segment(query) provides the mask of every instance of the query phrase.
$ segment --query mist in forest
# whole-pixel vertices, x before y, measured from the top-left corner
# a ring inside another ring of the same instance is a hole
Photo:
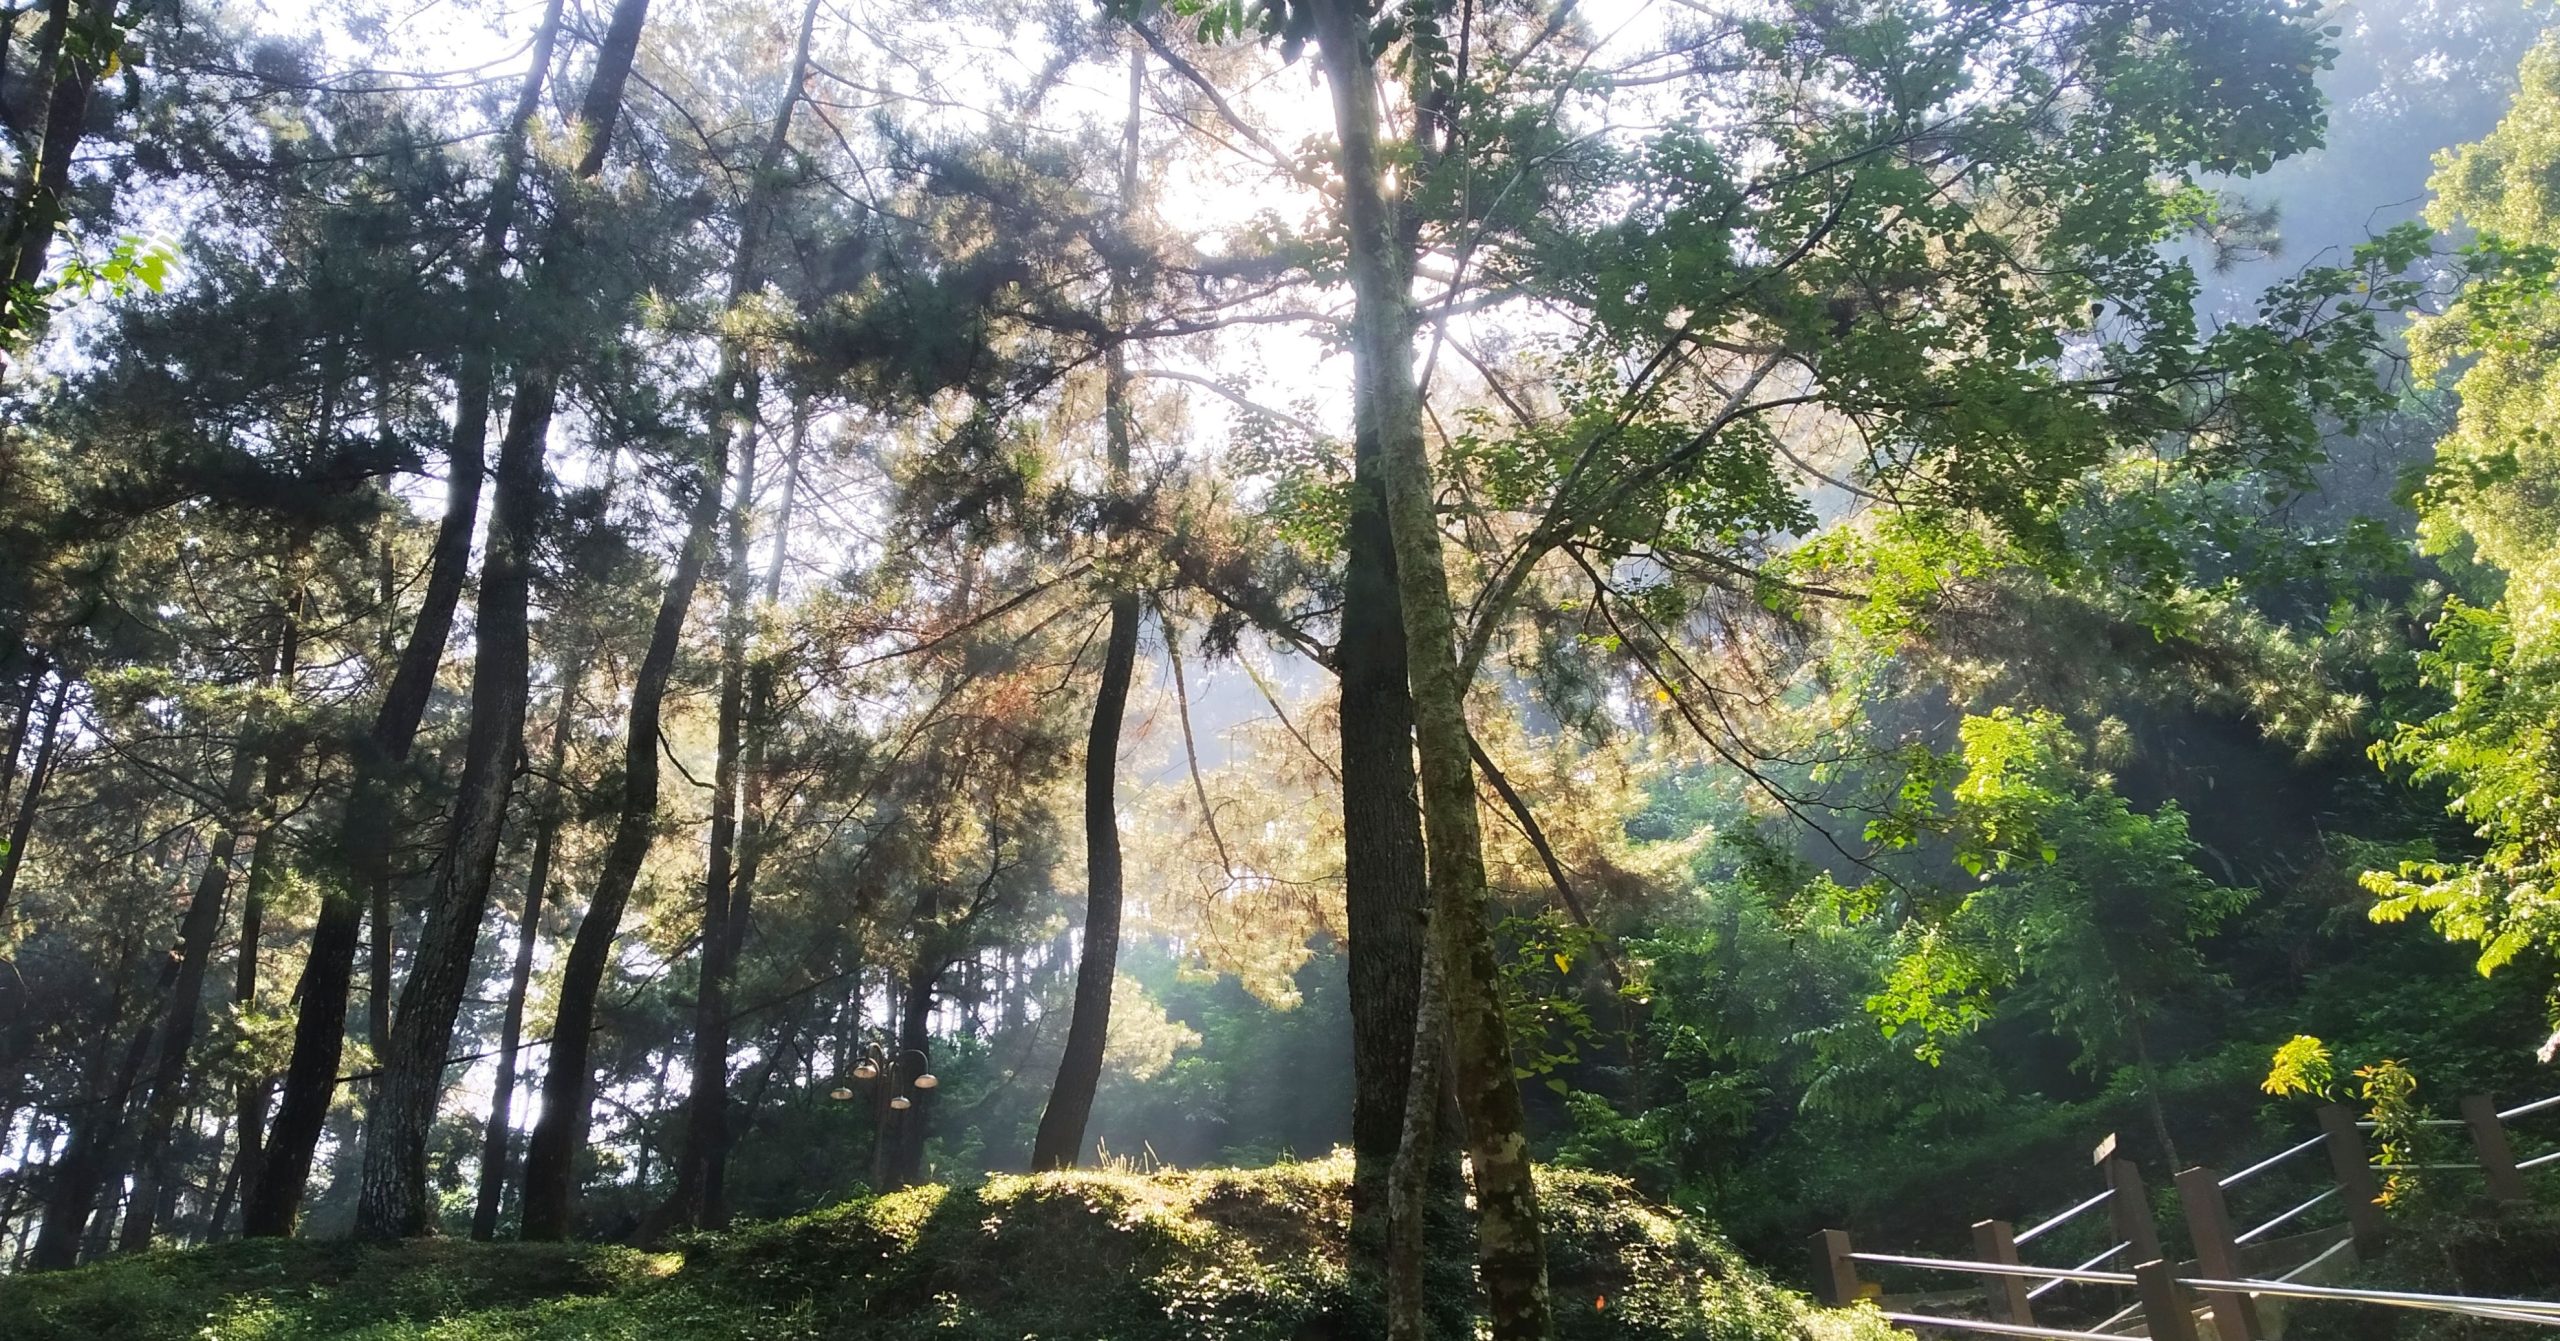
[[[0,117],[10,181],[0,348],[0,1337],[1209,1336],[1880,1338],[2011,1226],[2094,1277],[1952,1304],[2036,1336],[2107,1332],[2165,1225],[2200,1265],[2501,1300],[2499,1326],[2557,1309],[2536,1100],[2557,1091],[2550,872],[2560,860],[2560,458],[2560,17],[2516,0],[1151,0],[437,0],[33,1],[0,11]],[[2208,1279],[2222,1341],[2264,1334]],[[2372,1336],[2475,1336],[2439,1319]]]

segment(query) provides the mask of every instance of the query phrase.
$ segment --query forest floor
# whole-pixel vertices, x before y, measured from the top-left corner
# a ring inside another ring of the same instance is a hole
[[[1350,1166],[1332,1159],[1260,1170],[1000,1176],[973,1187],[925,1187],[687,1240],[660,1254],[604,1245],[479,1244],[441,1239],[384,1247],[325,1241],[239,1242],[145,1254],[48,1276],[0,1277],[0,1335],[11,1341],[568,1341],[808,1341],[931,1337],[972,1341],[1163,1341],[1217,1338],[1311,1341],[1379,1335],[1375,1304],[1352,1286],[1346,1266]],[[1881,1341],[1895,1334],[1871,1314],[1829,1311],[1769,1282],[1711,1231],[1643,1201],[1622,1181],[1552,1170],[1541,1175],[1563,1338],[1692,1338],[1710,1341]],[[1468,1273],[1456,1262],[1435,1282],[1449,1322],[1465,1309]]]

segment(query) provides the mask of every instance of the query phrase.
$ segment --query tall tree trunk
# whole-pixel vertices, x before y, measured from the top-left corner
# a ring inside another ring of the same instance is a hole
[[[693,1044],[683,1137],[670,1196],[651,1217],[648,1238],[672,1224],[700,1227],[724,1222],[721,1169],[728,1140],[729,982],[740,917],[734,907],[740,796],[741,738],[746,707],[745,654],[753,588],[749,562],[757,467],[757,423],[761,388],[744,348],[726,341],[710,410],[716,455],[722,455],[729,423],[745,420],[729,527],[721,673],[718,692],[714,794],[704,881]],[[733,307],[761,285],[760,253],[775,210],[780,171],[805,78],[818,10],[817,0],[807,0],[778,107],[741,202],[739,237],[729,270],[728,301]],[[706,489],[716,498],[720,477],[706,479]]]
[[[729,898],[723,962],[728,981],[733,984],[745,941],[756,883],[770,838],[765,797],[771,742],[775,727],[778,666],[768,657],[748,667],[736,869]],[[790,442],[786,451],[783,493],[762,588],[762,607],[777,605],[787,559],[802,456],[808,427],[808,411],[795,401]],[[718,1143],[706,1150],[702,1194],[715,1222],[725,1222],[725,1168],[728,1154],[742,1133],[737,1127],[724,1125]],[[717,1025],[726,1034],[730,1017],[725,1010]]]
[[[0,927],[5,927],[8,906],[32,836],[43,793],[56,761],[60,742],[59,729],[72,687],[72,678],[67,670],[61,672],[59,683],[46,708],[27,782],[9,833],[5,856],[0,856]]]
[[[5,745],[0,745],[0,811],[5,811],[16,784],[18,767],[27,739],[33,728],[42,694],[43,682],[50,668],[49,658],[40,653],[32,655],[23,690],[18,699]]]
[[[528,600],[541,497],[542,455],[557,390],[546,376],[521,379],[497,465],[491,525],[479,586],[470,717],[463,765],[426,916],[386,1039],[377,1041],[379,1072],[362,1157],[357,1234],[368,1239],[405,1238],[429,1232],[433,1208],[426,1192],[428,1136],[442,1092],[453,1023],[465,994],[496,863],[510,787],[521,753],[521,734],[529,683]],[[376,960],[383,963],[388,946],[376,944]]]
[[[245,883],[232,989],[235,1012],[245,1012],[255,1003],[266,900],[284,858],[278,806],[292,778],[296,751],[281,743],[269,747],[253,850]],[[245,1073],[234,1088],[234,1125],[237,1147],[231,1169],[221,1185],[206,1231],[208,1239],[220,1236],[234,1198],[256,1184],[263,1161],[265,1112],[273,1086],[269,1075]],[[289,701],[295,693],[305,595],[298,591],[284,613],[277,678]]]
[[[67,1269],[80,1261],[85,1231],[114,1160],[139,1075],[149,1056],[154,1030],[148,1022],[132,1033],[114,1070],[103,1086],[92,1084],[86,1105],[69,1120],[69,1137],[61,1157],[54,1162],[43,1217],[28,1264],[33,1271]],[[153,987],[155,998],[167,995],[181,971],[177,956],[164,956]],[[106,1070],[110,1036],[105,1034],[88,1070],[93,1077]],[[121,1018],[125,1002],[121,998],[111,1018]]]
[[[427,1193],[427,1141],[442,1090],[454,1019],[465,991],[494,872],[510,784],[522,751],[522,726],[529,689],[528,603],[541,500],[544,448],[557,397],[556,371],[545,359],[519,375],[493,480],[494,502],[479,589],[470,732],[439,874],[407,980],[402,986],[364,1155],[356,1231],[363,1238],[405,1238],[430,1231],[433,1209]],[[572,137],[586,144],[577,173],[592,178],[607,155],[649,0],[618,0]],[[573,206],[556,219],[543,255],[574,253],[581,246]]]
[[[136,1147],[140,1162],[133,1204],[124,1221],[119,1248],[136,1252],[149,1245],[155,1228],[161,1182],[170,1175],[168,1145],[185,1087],[187,1061],[195,1037],[205,982],[242,832],[253,823],[253,810],[262,800],[253,792],[259,775],[260,751],[254,740],[257,724],[254,713],[244,724],[223,798],[224,816],[182,920],[177,973],[156,1035],[155,1050]]]
[[[1316,6],[1315,35],[1332,92],[1354,296],[1355,417],[1375,435],[1397,570],[1414,713],[1431,907],[1429,948],[1446,990],[1451,1072],[1467,1130],[1477,1204],[1479,1264],[1495,1341],[1539,1341],[1553,1332],[1537,1203],[1493,946],[1455,620],[1444,569],[1412,351],[1411,265],[1385,185],[1373,32],[1353,0],[1324,0]]]
[[[618,939],[621,915],[655,836],[658,807],[661,708],[687,615],[719,522],[730,426],[725,418],[716,424],[683,541],[634,682],[625,738],[623,795],[595,892],[580,923],[565,968],[543,1087],[542,1114],[529,1139],[524,1175],[522,1237],[531,1240],[558,1240],[568,1235],[575,1192],[575,1154],[586,1145],[597,998]]]
[[[708,1187],[716,1152],[726,1145],[728,1099],[730,932],[733,915],[743,721],[746,707],[745,644],[753,587],[748,561],[750,514],[755,493],[758,435],[752,428],[742,436],[735,491],[729,518],[720,679],[717,692],[713,805],[708,834],[688,1096],[670,1196],[658,1209],[642,1238],[654,1238],[670,1226],[707,1227],[722,1219]]]
[[[1117,821],[1116,762],[1140,629],[1140,596],[1133,590],[1115,591],[1109,603],[1109,633],[1085,751],[1083,815],[1088,865],[1088,896],[1083,943],[1067,1037],[1059,1071],[1036,1131],[1031,1161],[1035,1171],[1068,1168],[1079,1162],[1103,1064],[1121,933],[1123,894],[1123,861]],[[1115,340],[1105,352],[1105,424],[1107,444],[1106,535],[1116,542],[1125,529],[1133,435],[1130,378],[1122,345]],[[1138,174],[1140,115],[1146,48],[1133,41],[1129,58],[1127,108],[1119,173],[1119,214],[1124,227],[1133,216]],[[1112,321],[1124,330],[1129,323],[1128,274],[1117,266],[1112,273]]]
[[[548,748],[548,770],[535,815],[536,830],[523,890],[517,940],[504,1012],[491,1111],[485,1127],[471,1237],[481,1242],[494,1239],[513,1161],[512,1103],[518,1072],[523,1020],[544,903],[562,815],[562,777],[580,677],[574,668],[564,680]]]
[[[121,39],[115,24],[116,0],[54,0],[36,42],[43,118],[35,154],[24,162],[0,244],[9,264],[5,287],[0,287],[0,337],[14,338],[37,326],[43,301],[33,290],[46,271],[51,242],[69,213],[70,167],[87,127],[94,85]],[[0,366],[5,366],[6,350],[0,347]]]
[[[558,35],[563,0],[549,0],[503,140],[488,212],[465,285],[472,308],[456,381],[456,411],[448,452],[448,498],[431,553],[421,606],[369,732],[354,752],[354,776],[334,850],[345,867],[323,883],[320,906],[300,983],[295,1037],[277,1115],[244,1201],[243,1232],[251,1236],[287,1236],[294,1228],[333,1097],[343,1050],[354,958],[374,890],[388,890],[389,850],[396,827],[397,783],[423,719],[468,574],[470,550],[482,487],[496,355],[497,315],[509,238],[519,204],[529,125],[540,104]]]

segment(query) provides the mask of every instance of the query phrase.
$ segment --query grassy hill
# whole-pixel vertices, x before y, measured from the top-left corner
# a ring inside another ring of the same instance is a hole
[[[12,1341],[571,1341],[824,1341],[831,1338],[1038,1341],[1311,1340],[1376,1336],[1377,1317],[1345,1284],[1348,1163],[1331,1161],[1254,1171],[1062,1174],[996,1178],[977,1188],[919,1188],[691,1241],[666,1254],[590,1245],[488,1245],[438,1240],[384,1248],[332,1242],[257,1242],[158,1252],[51,1276],[0,1278],[0,1336]],[[1616,1180],[1557,1172],[1542,1178],[1552,1227],[1551,1260],[1565,1338],[1695,1338],[1716,1341],[1881,1341],[1895,1334],[1870,1315],[1823,1310],[1765,1280],[1712,1233],[1643,1202]],[[1462,1272],[1442,1282],[1452,1303],[1466,1297]]]

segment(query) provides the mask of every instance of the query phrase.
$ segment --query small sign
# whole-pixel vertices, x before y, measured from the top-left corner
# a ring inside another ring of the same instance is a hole
[[[2092,1151],[2092,1164],[2102,1165],[2115,1154],[2118,1144],[2118,1137],[2116,1133],[2109,1133]]]

